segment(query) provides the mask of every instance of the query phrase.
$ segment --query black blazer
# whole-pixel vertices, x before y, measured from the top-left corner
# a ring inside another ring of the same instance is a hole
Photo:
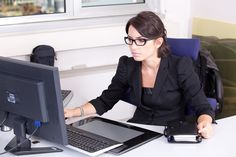
[[[128,121],[133,122],[147,124],[166,125],[167,121],[182,119],[185,117],[186,104],[190,105],[191,108],[195,110],[197,117],[202,114],[209,114],[214,120],[214,112],[209,104],[203,91],[198,77],[194,70],[192,60],[186,57],[180,57],[172,55],[168,55],[167,57],[163,57],[161,61],[155,84],[152,93],[152,101],[155,103],[152,108],[146,106],[142,104],[141,97],[142,93],[141,66],[141,62],[137,62],[131,57],[123,56],[119,59],[119,63],[117,68],[116,73],[111,82],[108,89],[104,90],[101,95],[95,99],[91,100],[90,102],[95,108],[98,114],[101,115],[109,110],[120,100],[127,89],[130,89],[130,96],[132,104],[136,105],[137,108],[132,119]]]

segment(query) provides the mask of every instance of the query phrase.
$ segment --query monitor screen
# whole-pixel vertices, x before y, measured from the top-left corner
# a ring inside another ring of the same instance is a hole
[[[55,67],[8,58],[4,57],[0,57],[0,120],[4,119],[4,125],[8,126],[14,129],[14,132],[16,136],[15,142],[11,142],[11,145],[6,147],[5,150],[12,148],[14,148],[18,142],[18,144],[26,139],[26,134],[31,134],[35,131],[34,135],[47,140],[53,142],[64,145],[68,144],[66,133],[66,129],[64,117],[63,107],[58,69]],[[29,144],[24,144],[11,151],[16,154],[21,153],[31,149],[29,140]],[[33,153],[29,151],[28,154]]]

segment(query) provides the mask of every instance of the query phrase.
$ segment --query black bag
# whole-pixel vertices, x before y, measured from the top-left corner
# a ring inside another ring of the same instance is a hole
[[[214,58],[208,50],[200,50],[198,58],[196,62],[195,61],[196,67],[196,71],[198,74],[203,88],[205,93],[208,98],[214,98],[217,100],[216,113],[220,113],[222,111],[223,105],[223,85],[222,80],[219,73],[219,70],[215,62]]]
[[[33,62],[47,65],[54,66],[54,62],[56,57],[56,54],[54,48],[48,45],[40,45],[34,48],[30,57],[30,61]]]

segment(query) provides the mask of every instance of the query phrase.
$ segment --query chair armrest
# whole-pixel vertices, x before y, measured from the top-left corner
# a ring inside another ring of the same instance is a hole
[[[213,69],[213,71],[215,76],[216,82],[215,80],[216,98],[217,102],[219,103],[218,108],[219,112],[221,112],[223,107],[223,101],[224,93],[222,80],[220,75],[218,71]]]

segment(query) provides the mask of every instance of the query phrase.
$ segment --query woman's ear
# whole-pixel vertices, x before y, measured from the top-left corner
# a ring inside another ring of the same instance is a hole
[[[160,37],[155,40],[155,44],[156,44],[158,48],[162,45],[163,41],[163,39],[164,38]]]

